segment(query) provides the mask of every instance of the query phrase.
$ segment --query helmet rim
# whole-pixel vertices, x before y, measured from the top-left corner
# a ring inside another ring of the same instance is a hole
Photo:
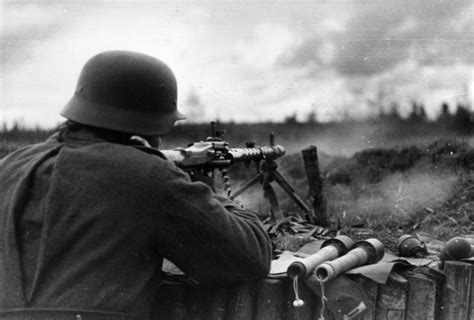
[[[59,114],[62,116],[78,123],[101,128],[128,133],[150,136],[160,136],[169,132],[176,121],[186,119],[185,115],[180,112],[176,109],[172,112],[164,114],[155,110],[150,110],[146,112],[141,109],[130,108],[118,110],[115,106],[94,102],[75,93]],[[140,127],[137,127],[136,118],[141,118]]]

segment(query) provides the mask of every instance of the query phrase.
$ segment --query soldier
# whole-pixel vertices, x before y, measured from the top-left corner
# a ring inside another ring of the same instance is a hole
[[[265,277],[270,269],[271,243],[257,216],[243,210],[234,203],[213,193],[209,186],[199,181],[191,181],[188,175],[166,159],[158,150],[160,137],[169,132],[176,121],[185,118],[177,109],[177,87],[175,77],[167,65],[153,57],[129,51],[108,51],[96,55],[86,63],[80,75],[75,93],[61,113],[67,120],[58,132],[42,143],[20,149],[0,161],[0,319],[111,319],[146,318],[160,279],[163,258],[171,260],[190,277],[201,283],[228,283]],[[137,146],[137,140],[146,142]]]

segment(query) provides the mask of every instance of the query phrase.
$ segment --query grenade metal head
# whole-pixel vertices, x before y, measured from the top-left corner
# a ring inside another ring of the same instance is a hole
[[[359,241],[354,244],[354,248],[361,247],[367,250],[368,254],[369,254],[368,258],[368,262],[369,264],[378,262],[382,259],[385,253],[385,248],[382,242],[379,240],[375,238],[372,238],[360,241]]]
[[[458,260],[462,259],[467,258],[471,255],[471,246],[468,240],[462,237],[454,237],[447,242],[445,246],[441,252],[439,256],[441,261],[450,260]]]
[[[353,247],[355,242],[349,237],[344,235],[340,235],[336,237],[331,239],[326,240],[322,243],[321,248],[322,248],[329,245],[333,245],[337,247],[340,255],[342,255],[346,253]]]
[[[416,257],[424,255],[426,252],[426,247],[416,236],[410,235],[406,234],[408,235],[402,235],[398,240],[398,244],[399,256],[404,257]]]

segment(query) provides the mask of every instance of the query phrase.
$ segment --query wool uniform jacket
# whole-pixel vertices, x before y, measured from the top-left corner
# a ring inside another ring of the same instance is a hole
[[[164,257],[172,261],[191,278],[202,283],[233,282],[264,277],[269,271],[271,252],[270,241],[262,225],[256,216],[239,208],[235,203],[218,196],[204,183],[191,181],[187,174],[159,155],[147,153],[132,146],[108,142],[90,132],[83,130],[68,134],[60,139],[58,133],[42,143],[20,149],[0,161],[0,310],[87,310],[142,315],[148,311],[161,277],[161,265]]]

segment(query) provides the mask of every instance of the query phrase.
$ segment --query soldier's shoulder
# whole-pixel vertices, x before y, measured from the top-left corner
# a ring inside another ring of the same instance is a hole
[[[121,159],[116,159],[126,165],[130,165],[134,167],[140,167],[145,170],[152,167],[154,171],[159,170],[161,174],[168,172],[171,174],[181,174],[182,170],[178,168],[172,161],[168,160],[160,150],[144,146],[126,145],[115,145],[110,147],[109,152],[111,152]]]
[[[42,142],[38,143],[21,146],[17,148],[13,148],[14,150],[9,151],[4,157],[0,159],[0,163],[4,164],[10,162],[15,162],[22,161],[22,159],[26,160],[30,158],[35,157],[42,153],[47,152],[53,149],[58,145],[56,140],[50,138]]]

